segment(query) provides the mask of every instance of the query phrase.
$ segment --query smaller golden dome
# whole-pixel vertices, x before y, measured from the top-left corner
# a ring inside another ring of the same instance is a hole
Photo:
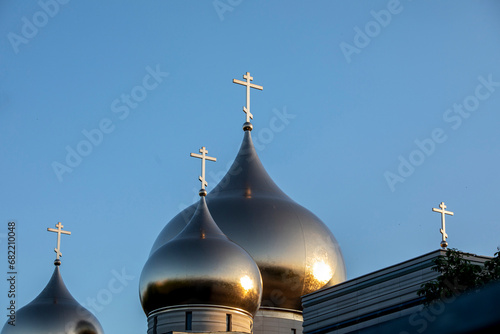
[[[202,196],[195,213],[189,223],[178,235],[151,254],[143,269],[140,280],[140,295],[141,303],[146,314],[169,307],[193,304],[226,306],[236,308],[247,312],[253,316],[259,308],[262,294],[262,279],[257,265],[249,254],[242,248],[227,238],[214,221],[207,207],[204,196]]]

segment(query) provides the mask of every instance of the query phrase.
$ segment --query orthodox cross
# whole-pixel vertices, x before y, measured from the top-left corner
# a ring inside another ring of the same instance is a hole
[[[58,222],[55,226],[57,227],[57,229],[49,228],[47,228],[47,231],[54,232],[55,232],[58,234],[57,239],[57,248],[53,249],[56,253],[56,262],[58,262],[60,263],[59,257],[63,255],[62,254],[60,251],[60,246],[61,234],[64,234],[71,235],[71,232],[69,231],[63,231],[62,229],[64,226],[60,223],[62,222]]]
[[[206,196],[207,193],[204,187],[208,185],[205,178],[205,161],[207,160],[216,162],[216,157],[205,156],[208,152],[205,147],[203,147],[198,151],[202,154],[189,153],[191,157],[200,158],[202,161],[201,176],[199,176],[199,180],[201,181],[201,188],[200,193],[199,191],[200,196]]]
[[[247,73],[242,77],[247,80],[246,81],[236,80],[238,79],[233,79],[233,83],[239,84],[245,86],[246,86],[246,107],[243,107],[243,110],[246,114],[246,122],[249,123],[251,118],[253,120],[253,116],[250,111],[250,88],[254,88],[256,89],[263,90],[263,87],[258,85],[253,84],[249,81],[253,81],[253,77],[251,77],[249,72],[245,72]]]
[[[440,209],[432,208],[432,211],[441,213],[441,227],[440,232],[442,235],[441,247],[444,249],[448,246],[448,244],[446,240],[448,236],[445,230],[445,215],[449,215],[453,216],[455,214],[454,213],[450,211],[446,211],[446,206],[443,201],[439,204]]]

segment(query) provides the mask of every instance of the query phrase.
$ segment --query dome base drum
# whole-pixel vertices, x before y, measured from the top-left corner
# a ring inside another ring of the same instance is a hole
[[[253,323],[253,318],[251,314],[240,309],[228,307],[211,305],[192,305],[188,304],[181,307],[171,307],[158,310],[152,313],[148,317],[148,325],[147,334],[174,332],[235,332],[252,333]]]

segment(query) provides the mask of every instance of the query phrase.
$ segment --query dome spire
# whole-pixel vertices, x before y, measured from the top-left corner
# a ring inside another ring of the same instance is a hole
[[[190,156],[193,157],[202,159],[201,176],[199,176],[199,180],[201,181],[201,188],[199,192],[199,195],[203,197],[207,195],[207,193],[204,187],[209,185],[206,181],[205,176],[205,160],[213,161],[216,162],[216,158],[214,157],[207,156],[205,155],[209,152],[206,150],[206,147],[203,147],[198,151],[202,154],[191,153]]]
[[[246,81],[236,80],[238,79],[233,79],[233,83],[239,84],[245,86],[246,86],[246,106],[243,107],[243,112],[247,113],[246,114],[246,121],[243,125],[243,130],[246,131],[250,131],[253,129],[253,125],[250,123],[250,119],[253,119],[253,116],[250,111],[250,88],[254,88],[256,89],[263,90],[263,87],[249,82],[253,80],[249,72],[245,72],[247,73],[242,77],[247,80]]]
[[[57,246],[54,250],[56,253],[56,260],[54,261],[54,265],[59,266],[61,263],[60,259],[59,259],[62,254],[60,251],[60,246],[61,234],[64,234],[71,235],[71,231],[63,231],[62,229],[64,226],[60,223],[62,222],[59,222],[55,225],[58,229],[48,228],[47,227],[47,231],[57,233]]]
[[[441,209],[433,208],[432,207],[432,211],[435,212],[441,213],[441,227],[440,232],[442,235],[442,240],[440,244],[443,249],[444,249],[448,246],[448,242],[446,240],[448,237],[445,227],[445,215],[449,215],[453,216],[454,214],[453,212],[444,210],[448,207],[443,203],[445,202],[441,202],[439,206],[440,208]]]

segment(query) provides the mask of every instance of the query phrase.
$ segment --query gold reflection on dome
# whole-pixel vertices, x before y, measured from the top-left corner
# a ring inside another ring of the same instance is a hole
[[[253,280],[247,275],[244,276],[240,278],[240,283],[244,290],[247,291],[253,288],[254,284],[253,285]]]
[[[307,266],[306,272],[305,283],[305,287],[304,294],[312,292],[322,288],[334,277],[334,273],[335,269],[329,261],[324,259],[312,259],[311,264]]]
[[[332,278],[333,274],[331,267],[323,261],[318,261],[313,264],[312,271],[312,273],[315,279],[320,283],[326,283]]]

